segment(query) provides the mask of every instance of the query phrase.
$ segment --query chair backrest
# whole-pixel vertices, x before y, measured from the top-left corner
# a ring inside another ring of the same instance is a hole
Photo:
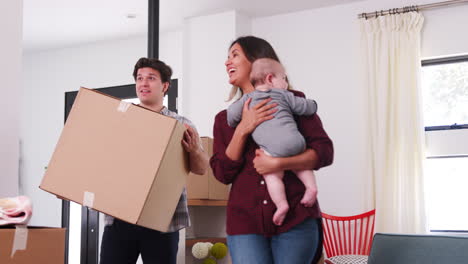
[[[439,263],[462,264],[468,263],[468,237],[464,236],[419,235],[397,234],[386,234],[376,233],[374,237],[371,251],[368,260],[368,264],[418,264]]]
[[[375,209],[362,214],[351,216],[335,216],[324,213],[322,213],[323,222],[324,244],[325,251],[328,258],[339,255],[369,255],[371,245],[374,231],[375,213]]]

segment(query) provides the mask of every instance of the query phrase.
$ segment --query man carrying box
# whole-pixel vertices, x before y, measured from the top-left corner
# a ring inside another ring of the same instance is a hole
[[[190,225],[188,212],[186,190],[184,189],[170,224],[169,232],[165,233],[125,222],[107,215],[105,219],[106,225],[102,239],[100,264],[136,263],[140,253],[145,264],[167,264],[176,263],[179,238],[179,230]],[[140,105],[156,112],[176,119],[187,127],[182,142],[183,147],[189,154],[189,168],[192,173],[203,175],[208,165],[208,156],[201,147],[198,133],[190,120],[167,109],[163,104],[163,99],[169,88],[172,72],[171,68],[162,61],[155,59],[141,58],[136,63],[133,74],[136,82],[136,93],[140,101]]]

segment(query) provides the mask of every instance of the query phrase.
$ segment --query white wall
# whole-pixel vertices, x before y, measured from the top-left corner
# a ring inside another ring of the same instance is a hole
[[[226,108],[228,104],[225,101],[227,98],[230,88],[224,64],[227,57],[228,46],[237,36],[250,33],[250,19],[242,15],[235,11],[229,11],[217,14],[186,19],[184,29],[184,81],[183,90],[180,95],[181,105],[181,112],[193,121],[197,127],[201,136],[212,136],[212,132],[215,115],[221,110]]]
[[[468,36],[463,31],[464,26],[467,25],[468,19],[468,5],[464,4],[450,7],[425,11],[423,13],[425,17],[425,24],[422,31],[422,56],[424,59],[443,56],[461,54],[468,54]]]
[[[20,112],[19,108],[21,80],[21,72],[22,14],[23,1],[0,1],[0,10],[8,10],[0,16],[0,33],[3,37],[0,52],[0,78],[2,82],[0,89],[2,96],[2,101],[0,105],[0,198],[9,197],[18,195],[19,189],[18,179],[19,169],[19,128]]]
[[[318,171],[319,199],[323,211],[333,214],[347,215],[360,213],[370,208],[367,199],[367,184],[364,180],[365,158],[364,149],[366,142],[364,130],[364,110],[362,106],[364,95],[360,80],[359,63],[359,26],[357,17],[359,13],[405,6],[412,4],[421,4],[434,1],[422,1],[411,3],[401,0],[390,0],[372,1],[368,0],[356,3],[263,18],[254,19],[252,25],[253,33],[269,40],[276,49],[287,70],[295,88],[304,91],[308,97],[317,99],[319,107],[318,112],[329,135],[333,139],[335,148],[335,160],[333,165]],[[468,53],[468,37],[464,32],[464,28],[468,23],[468,4],[450,8],[444,8],[423,12],[426,17],[422,40],[422,56],[427,57],[464,53]]]

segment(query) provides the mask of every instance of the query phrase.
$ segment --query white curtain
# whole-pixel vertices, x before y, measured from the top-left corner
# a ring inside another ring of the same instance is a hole
[[[382,16],[376,18],[360,20],[361,31],[363,67],[365,75],[367,128],[369,139],[369,159],[368,166],[376,211],[375,232],[408,233],[426,233],[423,179],[423,158],[424,130],[422,119],[420,83],[420,35],[424,19],[422,15],[416,12]]]

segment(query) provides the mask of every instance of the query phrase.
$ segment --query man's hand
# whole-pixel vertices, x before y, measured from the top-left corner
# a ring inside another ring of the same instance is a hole
[[[198,133],[191,127],[185,123],[185,127],[188,129],[184,132],[184,136],[182,142],[184,148],[188,153],[192,153],[200,150],[200,142]]]
[[[185,127],[188,129],[184,132],[184,136],[182,140],[182,144],[184,148],[189,154],[189,163],[190,171],[195,174],[202,175],[205,173],[208,166],[208,158],[207,154],[203,150],[200,145],[200,139],[198,134],[195,129],[185,124]]]

